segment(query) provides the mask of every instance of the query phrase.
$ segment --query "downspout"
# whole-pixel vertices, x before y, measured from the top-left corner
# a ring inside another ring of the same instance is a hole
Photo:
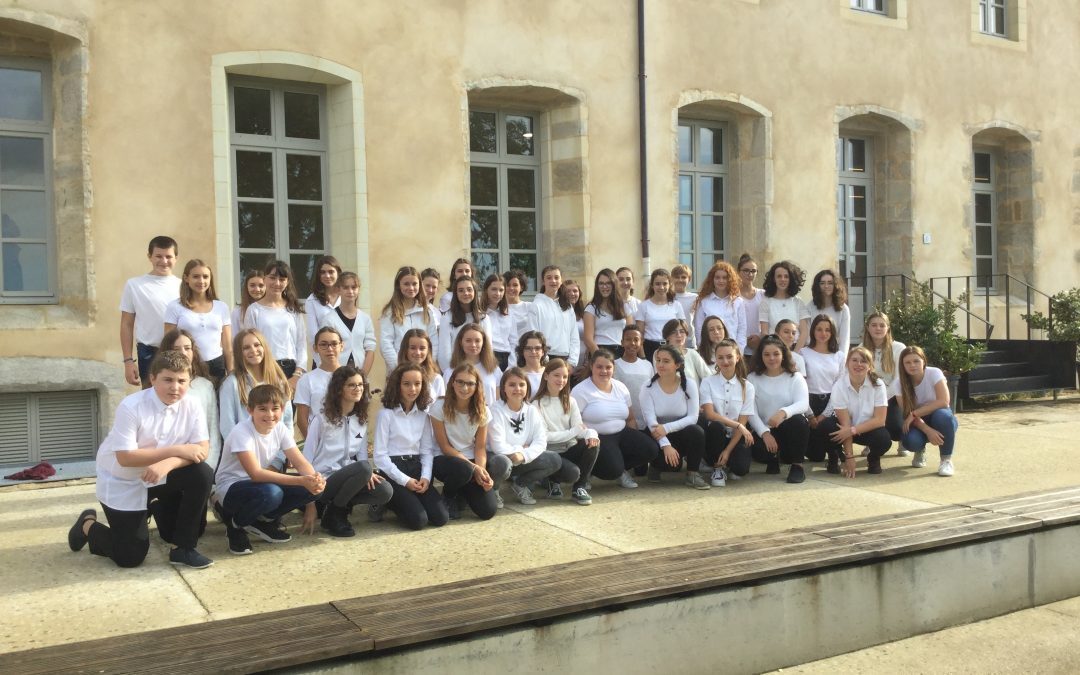
[[[637,24],[638,74],[639,151],[640,197],[640,228],[642,259],[642,273],[647,276],[651,271],[649,244],[647,155],[646,108],[645,31],[645,0],[637,0]]]

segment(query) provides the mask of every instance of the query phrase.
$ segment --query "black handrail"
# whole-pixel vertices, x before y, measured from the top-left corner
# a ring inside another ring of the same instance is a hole
[[[852,277],[848,282],[850,287],[859,287],[866,288],[871,287],[871,283],[879,282],[878,300],[883,302],[888,296],[889,280],[896,280],[899,284],[899,291],[903,297],[907,297],[909,284],[913,287],[922,283],[913,277],[900,273],[895,274],[871,275],[860,277]],[[933,295],[943,300],[948,300],[955,303],[958,309],[965,314],[966,335],[970,338],[971,334],[971,320],[974,319],[984,325],[985,338],[989,340],[995,326],[988,319],[977,315],[963,304],[957,303],[955,299],[940,293],[933,287],[932,279],[926,283]],[[869,293],[863,293],[862,302],[864,315],[873,305],[872,299]]]
[[[1011,288],[1013,284],[1020,284],[1025,289],[1025,314],[1031,316],[1033,309],[1033,293],[1046,299],[1048,322],[1053,326],[1052,299],[1050,295],[1036,288],[1027,282],[1007,273],[1001,273],[992,275],[960,275],[945,277],[932,277],[927,281],[933,289],[935,282],[945,281],[948,295],[954,302],[962,301],[961,308],[968,312],[972,297],[972,280],[975,280],[975,291],[983,295],[985,317],[990,318],[990,297],[995,294],[993,288],[1003,288],[1005,304],[1006,339],[1012,339],[1011,330],[1011,315],[1012,305]],[[952,288],[953,280],[963,280],[965,290],[962,299],[953,299]],[[1030,341],[1034,339],[1030,322],[1026,327],[1026,339]],[[970,318],[973,314],[969,313],[968,332],[970,336]],[[1047,330],[1042,339],[1048,339],[1049,330]],[[1002,280],[1002,284],[995,283],[998,278]]]

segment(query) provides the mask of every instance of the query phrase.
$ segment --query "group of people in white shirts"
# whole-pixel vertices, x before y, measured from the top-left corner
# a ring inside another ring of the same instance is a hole
[[[798,298],[806,274],[789,260],[770,266],[762,288],[754,287],[758,264],[747,254],[735,266],[719,260],[705,273],[698,292],[688,291],[692,271],[684,265],[652,271],[643,300],[635,298],[633,271],[603,269],[595,276],[591,299],[554,264],[541,270],[539,292],[528,302],[528,277],[517,269],[476,282],[469,260],[456,259],[443,297],[438,271],[400,267],[377,325],[357,305],[361,280],[328,255],[316,261],[310,295],[301,306],[289,264],[275,260],[244,278],[241,303],[232,312],[217,298],[209,265],[189,260],[180,279],[171,274],[178,250],[175,240],[157,236],[147,249],[152,271],[129,281],[121,299],[121,339],[127,381],[148,387],[124,400],[97,457],[98,497],[110,526],[99,523],[95,508],[84,511],[69,532],[69,543],[130,567],[141,563],[148,550],[147,514],[154,516],[173,563],[199,569],[213,563],[194,548],[206,525],[206,501],[226,527],[229,550],[238,555],[252,553],[250,534],[272,544],[291,540],[280,519],[294,509],[303,511],[302,532],[319,526],[333,536],[353,536],[352,510],[359,505],[374,522],[390,512],[408,529],[443,525],[467,508],[480,519],[490,519],[503,504],[500,488],[506,482],[520,504],[537,504],[536,495],[590,505],[593,478],[636,489],[641,476],[658,483],[665,472],[682,472],[686,486],[704,491],[744,477],[756,460],[772,475],[788,464],[787,483],[804,481],[804,462],[825,461],[827,473],[856,476],[855,446],[865,446],[867,473],[881,473],[881,458],[896,440],[917,467],[925,466],[925,444],[939,446],[939,476],[950,476],[956,429],[944,376],[918,348],[893,341],[887,316],[869,314],[860,345],[852,348],[844,279],[829,269],[814,275],[811,304]],[[374,391],[368,379],[377,347],[387,368],[380,409],[369,434],[369,408]]]

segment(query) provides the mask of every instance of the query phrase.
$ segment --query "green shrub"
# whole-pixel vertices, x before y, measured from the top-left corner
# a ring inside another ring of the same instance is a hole
[[[1037,311],[1030,315],[1025,314],[1021,317],[1028,323],[1031,328],[1048,331],[1048,336],[1051,341],[1064,342],[1080,342],[1080,288],[1074,288],[1067,291],[1060,292],[1051,296],[1050,303],[1052,319]]]
[[[887,301],[876,308],[889,316],[893,337],[907,345],[916,345],[923,348],[930,363],[953,375],[961,375],[975,368],[985,347],[984,343],[970,343],[955,333],[958,327],[955,315],[960,306],[953,300],[935,295],[927,284],[916,283],[904,292],[894,292]]]

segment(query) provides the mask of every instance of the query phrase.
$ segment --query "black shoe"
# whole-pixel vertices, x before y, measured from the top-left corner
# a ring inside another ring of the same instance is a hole
[[[461,518],[460,505],[457,496],[446,497],[444,494],[444,503],[448,512],[450,520],[457,520]]]
[[[332,536],[337,537],[351,537],[355,535],[355,531],[347,519],[345,513],[345,509],[336,506],[332,504],[328,504],[325,508],[324,514],[321,520],[321,528],[326,531]]]
[[[216,520],[229,526],[230,520],[229,515],[225,513],[223,507],[216,501],[211,500],[210,502],[211,510]]]
[[[386,509],[385,505],[379,505],[373,504],[369,506],[368,515],[368,520],[373,523],[382,522]]]
[[[248,555],[253,552],[249,538],[243,529],[235,527],[230,524],[227,524],[228,547],[230,552],[235,555]]]
[[[871,454],[867,458],[868,474],[881,474],[882,470],[880,456]]]
[[[83,530],[84,523],[88,519],[96,520],[96,509],[86,509],[80,515],[70,530],[68,536],[68,543],[72,551],[79,551],[87,544],[87,537]]]
[[[778,459],[772,459],[767,463],[766,470],[766,474],[776,475],[780,473],[780,465]]]
[[[800,465],[796,464],[791,466],[786,481],[789,483],[796,484],[804,482],[805,478],[805,473],[803,467]]]
[[[838,458],[834,456],[830,456],[828,459],[827,472],[830,474],[841,474]]]
[[[169,554],[169,562],[174,565],[179,566],[185,566],[194,569],[203,569],[212,565],[214,561],[203,555],[194,549],[173,548]]]
[[[327,508],[327,504],[319,500],[315,500],[316,515],[319,519],[323,518],[326,512]]]
[[[161,500],[155,499],[149,503],[147,508],[148,512],[148,522],[151,516],[152,516],[157,528],[159,536],[165,543],[173,544],[172,537],[172,532],[169,526],[164,524],[164,520],[161,516]]]
[[[269,543],[283,543],[291,541],[291,536],[283,529],[278,525],[277,521],[266,521],[256,520],[255,522],[243,528],[245,531],[258,537]]]

